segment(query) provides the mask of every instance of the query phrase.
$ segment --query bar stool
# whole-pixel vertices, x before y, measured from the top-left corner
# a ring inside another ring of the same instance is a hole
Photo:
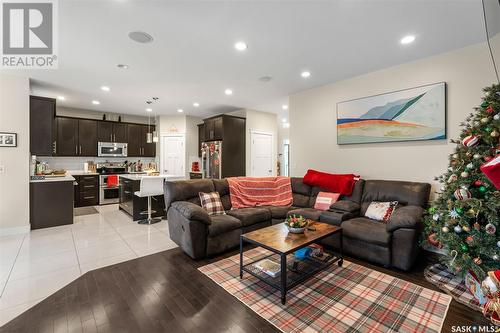
[[[152,218],[151,215],[157,212],[152,210],[151,205],[151,196],[163,195],[163,188],[164,178],[156,176],[142,176],[140,182],[140,191],[136,191],[134,194],[139,197],[148,197],[148,207],[147,211],[148,212],[144,211],[139,214],[143,215],[147,214],[147,219],[144,219],[137,222],[140,224],[151,224],[156,223],[161,221],[161,218]]]

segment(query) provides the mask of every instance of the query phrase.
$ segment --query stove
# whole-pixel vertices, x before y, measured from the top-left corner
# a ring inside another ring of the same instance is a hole
[[[114,176],[127,173],[127,168],[125,164],[121,163],[109,162],[104,163],[97,163],[96,168],[98,174],[99,172],[99,187],[100,191],[99,200],[99,204],[110,204],[119,203],[119,199],[120,191],[119,180],[116,184],[108,185],[108,180],[110,176]]]

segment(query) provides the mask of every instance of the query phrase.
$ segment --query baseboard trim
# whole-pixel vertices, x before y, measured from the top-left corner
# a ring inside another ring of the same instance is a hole
[[[0,228],[0,236],[5,236],[21,234],[26,234],[30,232],[30,225],[26,225],[26,226],[17,227],[5,228]]]

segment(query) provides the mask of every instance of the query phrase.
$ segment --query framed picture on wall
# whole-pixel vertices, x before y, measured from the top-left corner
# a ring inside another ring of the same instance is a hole
[[[446,139],[446,86],[444,82],[412,88],[337,103],[337,141],[338,145],[349,144],[393,142],[402,141],[435,140]]]
[[[17,135],[16,133],[12,133],[0,132],[0,147],[17,147]]]

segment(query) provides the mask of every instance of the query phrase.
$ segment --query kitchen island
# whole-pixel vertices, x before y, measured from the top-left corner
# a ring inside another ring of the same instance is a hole
[[[53,177],[48,176],[43,179],[34,179],[30,180],[30,217],[31,229],[37,229],[58,226],[62,225],[73,224],[74,186],[75,178],[71,175],[67,173],[63,176]]]
[[[119,208],[132,216],[133,220],[136,221],[147,218],[148,201],[147,197],[140,197],[135,195],[135,192],[140,190],[140,181],[142,177],[147,176],[144,174],[125,174],[119,176],[120,186],[120,195]],[[164,198],[162,194],[158,196],[152,196],[152,217],[161,217],[166,216]],[[155,177],[160,177],[168,181],[172,177],[165,175],[160,175]]]

